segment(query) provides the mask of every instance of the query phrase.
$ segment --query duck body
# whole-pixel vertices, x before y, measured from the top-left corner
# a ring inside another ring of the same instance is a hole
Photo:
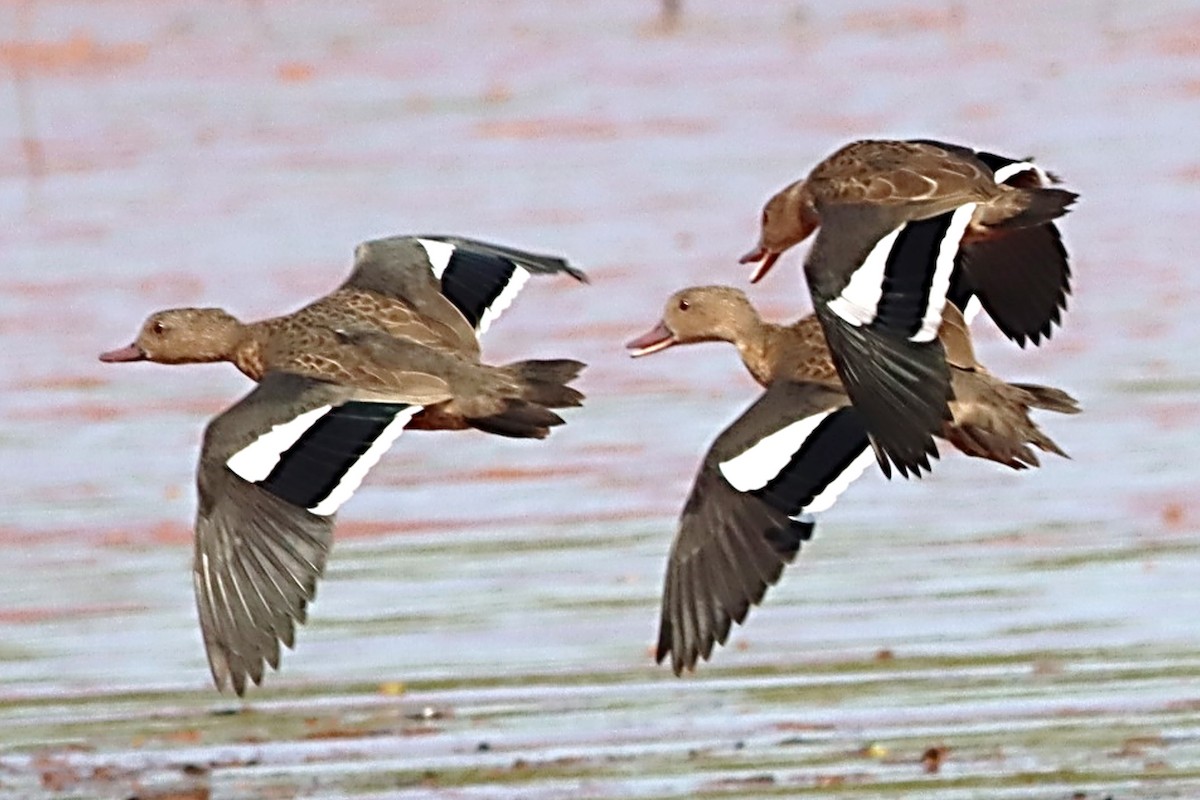
[[[197,476],[199,498],[193,576],[201,626],[214,683],[243,694],[248,680],[261,683],[265,665],[278,668],[280,643],[293,646],[295,624],[303,622],[332,543],[334,515],[404,429],[451,430],[471,428],[514,438],[542,438],[564,421],[553,409],[581,405],[583,395],[568,385],[584,366],[573,360],[536,360],[496,366],[481,361],[478,337],[507,307],[530,275],[562,273],[583,281],[583,274],[560,259],[454,237],[395,237],[360,244],[351,276],[339,289],[290,314],[245,324],[221,309],[173,309],[150,315],[133,345],[101,355],[104,362],[145,360],[171,364],[228,361],[259,385],[207,426]]]
[[[1028,445],[1063,456],[1061,449],[1027,416],[1032,408],[1075,414],[1079,409],[1074,400],[1060,390],[1025,384],[1010,384],[989,373],[976,359],[966,323],[958,309],[951,304],[945,308],[939,334],[949,368],[952,395],[949,404],[950,414],[938,434],[967,455],[989,459],[1016,469],[1039,465]],[[787,325],[764,321],[743,292],[728,286],[691,287],[676,293],[666,305],[663,322],[655,329],[658,342],[669,336],[672,344],[719,340],[734,344],[748,372],[764,389],[779,381],[820,384],[846,394],[817,315],[809,315]]]
[[[1066,455],[1028,416],[1033,408],[1075,414],[1079,409],[1074,400],[1060,390],[1028,384],[1011,384],[995,377],[976,361],[960,312],[952,305],[946,305],[940,339],[947,352],[952,397],[949,402],[950,418],[944,421],[938,435],[966,455],[988,459],[1018,470],[1040,464],[1030,446],[1060,455]],[[763,321],[750,342],[735,342],[747,370],[765,389],[777,380],[812,381],[841,389],[841,381],[817,317],[811,314],[787,326]],[[962,337],[957,351],[947,348],[949,337]]]
[[[893,465],[905,476],[929,469],[929,456],[937,456],[932,437],[950,416],[951,377],[938,336],[943,310],[952,293],[961,303],[976,295],[1005,332],[1020,343],[1048,335],[1064,304],[1070,275],[1057,231],[1045,229],[1075,201],[1074,193],[1043,185],[1042,174],[1029,164],[988,154],[994,167],[970,148],[929,141],[864,140],[845,146],[814,167],[808,176],[778,192],[764,207],[759,245],[742,262],[761,262],[751,280],[761,279],[781,253],[817,232],[803,269],[815,309],[843,384],[867,421],[880,464],[888,474]]]
[[[873,460],[868,423],[846,391],[819,319],[813,314],[786,326],[763,320],[742,291],[721,285],[684,289],[669,298],[658,326],[626,345],[638,356],[689,343],[723,341],[735,345],[746,368],[766,391],[718,437],[703,460],[684,509],[668,561],[657,655],[659,662],[670,656],[676,674],[710,656],[715,643],[724,643],[732,623],[742,623],[751,606],[758,603],[813,532],[816,514],[828,509]],[[966,323],[953,305],[947,305],[938,340],[947,355],[953,393],[949,405],[951,414],[938,433],[960,451],[1017,469],[1039,465],[1034,448],[1063,455],[1063,451],[1028,417],[1031,408],[1078,413],[1074,399],[1060,389],[1007,383],[988,373],[975,358]]]

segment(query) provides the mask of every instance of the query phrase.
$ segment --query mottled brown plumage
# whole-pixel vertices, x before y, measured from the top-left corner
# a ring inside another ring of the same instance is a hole
[[[817,164],[806,178],[791,183],[768,200],[762,212],[759,245],[740,259],[745,263],[761,262],[751,281],[761,280],[782,253],[805,240],[821,225],[822,212],[833,206],[865,205],[903,208],[895,215],[897,222],[926,219],[950,211],[968,202],[979,203],[964,236],[964,244],[1001,235],[1006,222],[1014,227],[1039,226],[1060,215],[1076,196],[1062,190],[1047,190],[1051,195],[1039,194],[1037,185],[1018,187],[996,182],[993,170],[963,149],[952,150],[928,141],[861,140],[848,144]],[[1059,200],[1057,206],[1048,205],[1044,213],[1022,219],[1042,196]]]
[[[126,360],[146,360],[169,364],[228,361],[253,380],[260,381],[268,371],[280,371],[337,384],[369,396],[426,406],[408,427],[415,429],[462,429],[470,426],[470,420],[501,414],[510,402],[526,399],[527,390],[508,369],[480,363],[478,341],[469,324],[459,315],[448,322],[420,315],[407,300],[374,292],[344,287],[292,313],[245,324],[219,308],[186,308],[156,312],[145,322]],[[549,432],[541,426],[535,435],[539,438]]]

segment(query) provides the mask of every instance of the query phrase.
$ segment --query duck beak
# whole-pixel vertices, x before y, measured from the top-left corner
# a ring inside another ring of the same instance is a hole
[[[626,348],[631,351],[631,357],[639,357],[663,350],[677,343],[673,334],[661,320],[652,330],[626,343]]]
[[[99,356],[99,361],[107,363],[129,362],[146,360],[146,354],[136,343],[129,346],[105,352]]]
[[[769,251],[765,246],[760,244],[758,247],[742,256],[738,262],[742,264],[761,262],[750,277],[750,283],[756,283],[764,277],[778,259],[782,253]]]

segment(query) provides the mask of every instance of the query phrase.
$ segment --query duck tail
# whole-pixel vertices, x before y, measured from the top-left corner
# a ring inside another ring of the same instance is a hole
[[[956,402],[950,403],[955,418],[944,427],[943,436],[958,449],[967,455],[989,459],[1017,470],[1039,466],[1039,461],[1031,447],[1064,457],[1070,457],[1030,417],[1029,411],[1034,408],[1065,413],[1078,413],[1079,407],[1070,394],[1054,388],[1023,384],[1009,384],[986,373],[972,372],[955,375]]]
[[[1075,414],[1080,413],[1081,409],[1076,399],[1066,392],[1060,389],[1033,384],[1014,383],[1009,386],[1022,391],[1026,396],[1024,400],[1028,407],[1068,414]]]
[[[500,368],[509,380],[516,384],[518,396],[507,398],[501,412],[484,417],[466,418],[467,425],[482,431],[512,438],[545,438],[553,427],[564,424],[564,420],[551,409],[581,406],[584,395],[567,384],[581,372],[585,364],[571,360],[527,360],[513,363]]]
[[[564,424],[564,420],[554,412],[542,406],[519,399],[512,399],[507,401],[505,408],[499,413],[485,417],[465,419],[469,426],[484,432],[512,438],[531,438],[542,439],[549,435],[551,427]]]
[[[584,368],[585,364],[576,360],[558,359],[556,360],[529,360],[512,363],[503,368],[513,377],[521,388],[521,398],[529,402],[547,408],[560,408],[581,406],[584,397],[582,393],[568,385]]]
[[[996,201],[983,208],[981,221],[984,226],[996,229],[1016,229],[1036,227],[1046,224],[1068,213],[1070,206],[1078,199],[1078,194],[1064,189],[1048,187],[1021,188],[1004,186]]]

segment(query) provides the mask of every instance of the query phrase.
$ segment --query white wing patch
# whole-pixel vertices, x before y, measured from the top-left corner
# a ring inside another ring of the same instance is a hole
[[[928,293],[928,300],[925,313],[922,319],[920,330],[908,339],[915,342],[928,342],[936,338],[941,322],[951,278],[962,239],[978,203],[966,203],[955,210],[952,214],[946,233],[939,244],[932,281]]]
[[[368,448],[353,464],[340,479],[336,487],[321,501],[308,509],[311,513],[321,516],[331,515],[354,494],[370,469],[376,465],[382,456],[392,445],[415,414],[422,410],[422,406],[409,406],[397,414]]]
[[[521,266],[514,264],[512,276],[501,292],[496,298],[482,313],[477,328],[477,334],[481,335],[485,333],[493,322],[510,306],[531,276],[530,272]]]
[[[1041,184],[1045,185],[1050,183],[1048,174],[1042,169],[1034,163],[1026,161],[1021,161],[1008,164],[994,171],[994,179],[996,183],[1003,183],[1015,176],[1023,172],[1029,171],[1033,172]]]
[[[855,270],[847,284],[836,298],[828,301],[827,306],[836,314],[848,323],[857,327],[870,324],[875,320],[883,289],[884,276],[888,258],[896,239],[905,226],[901,225],[878,241],[862,264]]]
[[[828,510],[851,483],[860,477],[863,473],[875,460],[873,452],[868,448],[864,448],[863,452],[858,456],[839,474],[807,505],[800,512],[791,518],[803,522],[812,522],[815,514]]]
[[[270,431],[260,436],[248,445],[232,455],[225,463],[228,468],[245,480],[254,483],[266,479],[278,463],[282,454],[292,447],[310,427],[331,410],[332,406],[325,405],[301,414],[288,422],[273,426]]]
[[[794,422],[766,436],[749,448],[731,459],[719,463],[719,469],[727,481],[738,491],[747,492],[763,488],[783,470],[815,429],[832,411],[826,411]]]
[[[416,240],[425,250],[429,259],[435,278],[440,281],[456,248],[454,245],[444,242],[417,238]]]

